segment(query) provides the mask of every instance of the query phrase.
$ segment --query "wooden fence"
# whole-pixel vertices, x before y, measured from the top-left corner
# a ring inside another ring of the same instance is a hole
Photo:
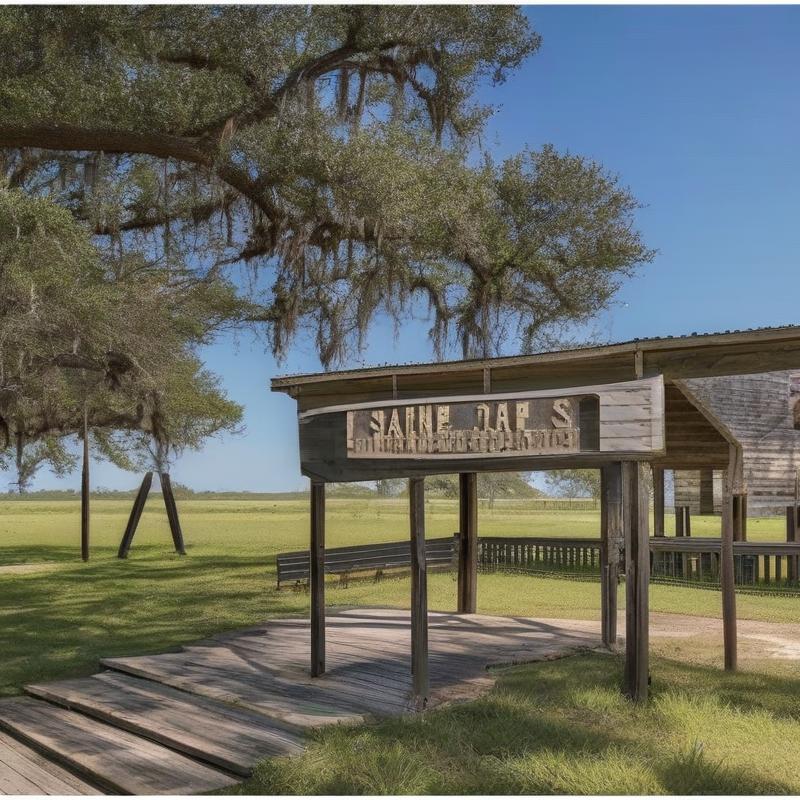
[[[553,537],[480,537],[477,566],[483,571],[507,571],[550,572],[571,575],[599,575],[601,539]],[[651,578],[655,581],[719,584],[720,538],[659,537],[650,539],[651,563]],[[800,588],[800,542],[734,542],[735,582],[739,587],[776,588]]]

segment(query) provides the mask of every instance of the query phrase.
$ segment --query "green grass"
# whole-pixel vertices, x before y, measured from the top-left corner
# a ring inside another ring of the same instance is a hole
[[[646,709],[635,708],[619,697],[620,661],[615,656],[587,655],[504,671],[496,690],[476,701],[432,712],[422,717],[319,732],[307,754],[299,759],[265,761],[241,791],[256,793],[698,793],[800,792],[799,680],[778,662],[746,662],[747,671],[733,677],[720,672],[720,645],[695,638],[655,642],[653,700]],[[308,613],[308,597],[304,592],[275,591],[275,554],[308,546],[308,510],[305,501],[193,500],[180,502],[189,555],[183,559],[173,554],[165,515],[153,497],[127,561],[116,560],[116,549],[130,509],[128,500],[96,500],[92,509],[92,561],[85,565],[78,560],[79,507],[76,501],[0,502],[0,566],[40,564],[33,573],[0,569],[0,695],[17,694],[24,683],[93,673],[100,657],[163,651],[219,631],[251,625],[271,616]],[[599,583],[552,578],[494,574],[479,576],[479,612],[495,614],[587,619],[599,618]],[[330,499],[327,508],[328,546],[403,539],[407,536],[407,501]],[[599,520],[595,512],[540,512],[517,500],[479,509],[481,534],[597,536]],[[329,583],[328,606],[373,605],[408,607],[410,589],[407,577],[352,583],[347,590]],[[720,617],[718,592],[655,584],[651,588],[652,610]],[[737,600],[740,618],[796,622],[797,598],[742,596]],[[449,536],[457,526],[456,502],[432,499],[426,506],[427,536]],[[453,610],[456,584],[450,574],[430,575],[429,601],[431,609]],[[782,539],[782,519],[750,521],[749,539]],[[693,535],[715,535],[719,519],[694,518]]]
[[[713,667],[679,662],[662,656],[654,658],[652,700],[646,707],[635,707],[620,695],[621,660],[616,656],[589,654],[502,671],[496,688],[477,701],[432,711],[422,717],[386,720],[374,725],[330,728],[317,732],[306,755],[293,759],[274,759],[262,762],[251,779],[234,790],[243,794],[712,794],[716,795],[800,793],[800,717],[796,700],[800,684],[795,672],[774,667],[730,676]]]
[[[308,613],[306,593],[275,589],[275,554],[308,546],[308,507],[301,501],[186,501],[180,504],[189,555],[183,559],[173,554],[165,514],[152,497],[127,561],[116,560],[116,549],[129,512],[128,501],[96,500],[92,513],[92,559],[88,565],[78,561],[79,504],[62,501],[0,504],[0,566],[39,563],[49,568],[18,574],[0,570],[0,695],[18,693],[23,683],[92,673],[102,656],[158,652],[219,631],[251,625],[270,616]],[[479,612],[491,614],[593,619],[599,617],[599,586],[594,582],[493,574],[479,578]],[[327,510],[328,546],[406,538],[407,501],[330,499]],[[598,515],[592,512],[531,512],[521,500],[480,509],[480,531],[486,535],[597,535]],[[379,582],[352,582],[346,590],[332,583],[327,594],[328,606],[369,605],[408,607],[409,580],[397,577]],[[713,591],[654,585],[651,592],[652,610],[719,617],[721,596]],[[737,609],[741,618],[780,621],[796,621],[795,598],[740,596]],[[449,536],[457,526],[456,502],[432,499],[426,506],[427,536]],[[455,582],[449,573],[430,577],[429,602],[432,610],[452,610],[455,606]],[[780,519],[751,523],[753,534],[780,529]],[[697,520],[696,528],[718,525],[718,519]]]

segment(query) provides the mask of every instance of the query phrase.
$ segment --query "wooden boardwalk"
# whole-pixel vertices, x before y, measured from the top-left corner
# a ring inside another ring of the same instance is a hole
[[[361,609],[329,614],[327,621],[327,673],[318,679],[309,677],[310,632],[308,620],[297,619],[272,620],[256,628],[218,636],[167,654],[102,660],[106,671],[90,677],[25,687],[29,696],[0,702],[0,726],[15,738],[0,739],[0,769],[4,764],[3,749],[25,748],[31,767],[14,755],[15,772],[0,785],[0,793],[72,794],[93,792],[92,784],[118,794],[193,794],[224,788],[249,774],[256,763],[264,757],[297,754],[303,749],[303,730],[323,725],[354,722],[410,712],[410,628],[407,610]],[[599,643],[595,624],[552,624],[542,620],[431,613],[429,621],[431,704],[472,695],[492,682],[485,667],[545,659]]]

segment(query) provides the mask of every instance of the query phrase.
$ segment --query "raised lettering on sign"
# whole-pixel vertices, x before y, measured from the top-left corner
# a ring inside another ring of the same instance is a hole
[[[426,404],[354,410],[347,412],[347,457],[352,458],[429,458],[441,455],[543,455],[572,453],[580,451],[579,398],[558,398]]]

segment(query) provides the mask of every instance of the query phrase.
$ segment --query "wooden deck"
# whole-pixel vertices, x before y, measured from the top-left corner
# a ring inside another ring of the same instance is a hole
[[[303,730],[322,725],[354,722],[411,711],[409,612],[389,609],[359,609],[330,614],[327,621],[327,673],[318,679],[309,677],[310,633],[308,621],[300,619],[273,620],[253,629],[218,636],[167,654],[103,660],[106,671],[87,678],[26,687],[29,696],[0,702],[0,727],[16,738],[0,739],[0,767],[4,765],[2,747],[22,748],[39,760],[38,769],[52,768],[55,777],[48,783],[17,757],[15,773],[0,785],[0,792],[75,794],[93,790],[73,773],[111,792],[137,794],[194,794],[226,787],[249,774],[256,762],[268,756],[297,754],[303,747]],[[486,667],[545,659],[599,643],[596,625],[589,623],[554,625],[542,620],[431,613],[429,622],[431,705],[472,694],[491,683]]]

